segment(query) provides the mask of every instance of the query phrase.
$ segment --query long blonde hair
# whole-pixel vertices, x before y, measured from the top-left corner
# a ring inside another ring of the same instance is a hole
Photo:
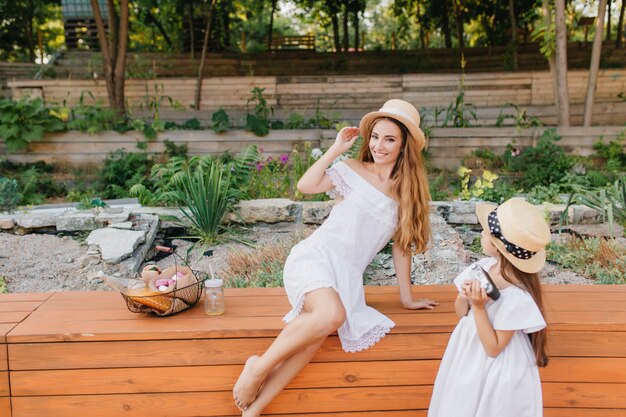
[[[422,155],[417,149],[416,144],[403,123],[391,118],[383,117],[372,121],[372,127],[381,119],[389,120],[399,127],[402,133],[402,149],[391,173],[392,185],[392,194],[399,201],[398,214],[398,226],[393,237],[394,243],[398,244],[405,254],[420,253],[425,251],[431,235],[429,215],[430,209],[429,205],[430,197],[427,176]],[[370,138],[364,138],[358,158],[363,162],[374,162],[369,146]]]

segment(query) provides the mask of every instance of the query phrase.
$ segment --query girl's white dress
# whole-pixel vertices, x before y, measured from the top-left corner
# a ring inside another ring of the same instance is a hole
[[[305,294],[315,289],[332,288],[338,293],[346,311],[346,320],[338,330],[343,349],[348,352],[356,352],[369,348],[388,333],[395,323],[381,313],[365,304],[363,273],[373,258],[389,241],[397,227],[397,203],[354,171],[344,162],[339,162],[325,172],[330,176],[334,186],[333,193],[343,196],[343,200],[337,203],[324,223],[310,236],[293,247],[287,259],[284,270],[284,284],[292,309],[283,319],[287,324],[302,311]]]
[[[442,360],[434,386],[428,417],[542,417],[543,409],[540,376],[533,351],[527,334],[541,330],[547,325],[538,307],[528,292],[516,286],[512,285],[501,290],[501,296],[497,301],[489,300],[486,306],[489,319],[495,330],[514,330],[515,332],[510,342],[495,359],[488,356],[479,338],[472,309],[459,322],[452,334]],[[464,281],[472,278],[468,268],[456,277],[454,282],[460,292]],[[497,262],[494,258],[484,258],[477,263],[487,270]]]

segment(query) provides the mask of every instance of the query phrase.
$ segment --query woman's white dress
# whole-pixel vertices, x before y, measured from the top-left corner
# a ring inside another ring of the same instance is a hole
[[[337,203],[324,223],[310,236],[293,247],[287,259],[284,270],[284,284],[292,309],[283,319],[287,323],[294,319],[302,310],[305,294],[315,289],[332,288],[338,293],[346,311],[346,320],[338,330],[343,349],[348,352],[356,352],[369,348],[388,333],[395,323],[381,313],[365,304],[363,273],[373,258],[389,241],[397,227],[397,203],[354,171],[344,162],[339,162],[325,172],[330,176],[334,187],[333,192],[343,196],[343,200]]]
[[[442,360],[433,390],[428,417],[542,417],[543,409],[540,376],[533,351],[527,334],[541,330],[546,326],[543,316],[529,293],[516,286],[512,285],[501,290],[501,296],[497,301],[489,300],[486,306],[489,319],[495,330],[514,330],[515,332],[510,342],[498,356],[494,358],[488,356],[479,338],[472,309],[459,322],[452,334]],[[460,292],[464,281],[471,279],[468,267],[453,280]],[[477,262],[487,271],[497,262],[494,258],[485,258]]]

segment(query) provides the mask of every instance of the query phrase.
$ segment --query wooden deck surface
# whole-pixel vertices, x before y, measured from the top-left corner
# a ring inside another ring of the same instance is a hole
[[[238,416],[231,399],[231,388],[247,356],[263,352],[282,328],[282,316],[289,308],[283,289],[274,289],[227,289],[226,294],[226,315],[217,317],[205,317],[201,305],[172,317],[162,318],[128,312],[120,294],[112,292],[71,292],[0,295],[0,416],[21,417],[210,416]],[[453,308],[454,290],[452,286],[414,286],[416,295],[438,299],[441,305],[433,311],[411,311],[400,308],[397,287],[366,287],[367,303],[388,315],[397,325],[390,334],[372,349],[356,354],[344,353],[336,336],[330,337],[310,364],[266,410],[272,416],[392,417],[425,416],[435,376],[450,333],[458,321]],[[626,417],[626,286],[593,286],[555,285],[545,287],[551,365],[541,371],[546,417]]]

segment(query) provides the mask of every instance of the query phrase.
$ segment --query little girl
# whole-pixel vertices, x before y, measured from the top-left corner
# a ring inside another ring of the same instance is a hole
[[[538,366],[545,367],[548,361],[545,351],[546,338],[539,273],[545,262],[545,246],[550,242],[550,229],[539,211],[523,199],[513,198],[500,205],[477,204],[476,213],[483,228],[481,243],[484,253],[491,257],[480,260],[457,276],[454,281],[459,291],[455,303],[455,310],[461,319],[452,334],[442,360],[435,384],[428,414],[429,417],[541,417],[543,412],[542,395]],[[500,294],[496,301],[490,299],[475,276],[476,264],[488,272]]]

